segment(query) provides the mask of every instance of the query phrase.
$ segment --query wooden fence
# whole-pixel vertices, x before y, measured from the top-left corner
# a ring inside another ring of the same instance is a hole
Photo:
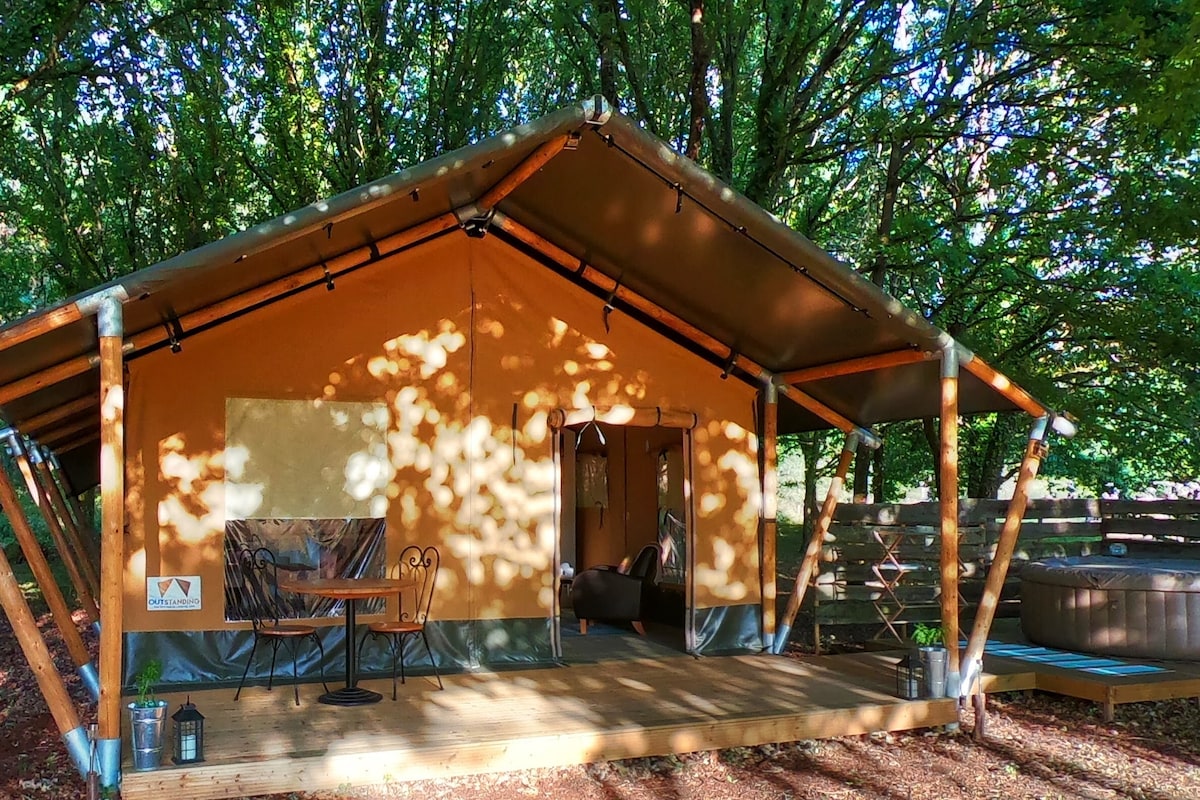
[[[939,620],[940,511],[937,502],[913,504],[840,505],[823,547],[822,561],[811,596],[816,639],[822,624],[878,624],[880,635],[902,637],[909,622]],[[1093,499],[1031,500],[1026,512],[1012,563],[997,612],[999,617],[1019,614],[1020,571],[1027,562],[1042,558],[1107,552],[1110,543],[1124,543],[1130,556],[1147,557],[1200,558],[1200,500],[1150,501],[1117,501]],[[1008,506],[1007,500],[960,500],[960,590],[963,625],[969,625],[974,616]]]

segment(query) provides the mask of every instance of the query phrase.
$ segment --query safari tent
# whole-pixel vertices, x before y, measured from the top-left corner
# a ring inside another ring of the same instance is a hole
[[[17,452],[62,534],[100,627],[99,690],[102,745],[119,739],[118,698],[130,672],[151,657],[162,658],[168,684],[230,684],[249,652],[250,624],[235,614],[225,575],[231,545],[259,541],[308,559],[308,568],[338,575],[391,561],[407,544],[437,545],[443,560],[434,607],[434,656],[447,672],[554,660],[560,655],[562,567],[616,563],[648,542],[667,542],[682,649],[699,655],[774,650],[782,637],[775,606],[775,435],[834,427],[848,433],[846,453],[875,441],[874,423],[932,415],[946,420],[943,468],[952,480],[957,414],[1020,409],[1042,420],[1030,441],[1040,442],[1056,415],[943,332],[596,98],[171,259],[0,328],[0,408]],[[336,672],[341,624],[336,607],[309,611],[326,619],[328,667]],[[96,485],[102,495],[99,531],[93,536],[75,498]],[[71,744],[72,719],[55,712]],[[315,677],[315,653],[300,668]],[[954,527],[953,498],[942,518]]]

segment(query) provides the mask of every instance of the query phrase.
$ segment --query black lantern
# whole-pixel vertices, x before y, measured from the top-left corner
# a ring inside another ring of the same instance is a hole
[[[908,700],[913,700],[921,697],[924,680],[924,667],[919,658],[910,652],[899,660],[896,667],[896,693],[898,697]]]
[[[174,754],[173,759],[176,764],[190,764],[204,761],[203,753],[204,747],[204,717],[190,701],[190,695],[187,700],[172,717],[174,724]]]

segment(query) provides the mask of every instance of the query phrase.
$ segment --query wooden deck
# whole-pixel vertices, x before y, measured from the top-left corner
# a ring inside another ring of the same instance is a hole
[[[301,707],[294,706],[289,684],[271,691],[252,686],[235,704],[231,688],[193,693],[191,698],[206,717],[206,763],[136,774],[126,756],[122,796],[128,800],[159,797],[222,798],[302,790],[323,790],[523,768],[561,766],[588,762],[932,726],[958,721],[954,700],[902,701],[893,696],[894,677],[885,660],[848,669],[845,655],[800,659],[760,656],[698,658],[680,657],[599,663],[556,668],[449,676],[441,692],[428,679],[416,678],[400,688],[400,700],[390,701],[390,681],[368,681],[363,683],[386,694],[383,703],[342,709],[316,703],[320,685],[301,686]],[[173,711],[183,698],[167,695]]]

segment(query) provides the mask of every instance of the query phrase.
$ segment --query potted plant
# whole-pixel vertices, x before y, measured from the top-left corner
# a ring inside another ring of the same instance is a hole
[[[941,627],[917,623],[912,633],[912,640],[917,646],[919,659],[924,668],[925,688],[925,696],[929,698],[941,698],[945,696],[947,663],[948,654],[944,644],[944,635]]]
[[[155,688],[162,675],[162,666],[160,661],[153,659],[133,678],[138,699],[128,704],[131,721],[133,764],[135,771],[156,770],[161,764],[162,747],[168,703],[155,697]]]

